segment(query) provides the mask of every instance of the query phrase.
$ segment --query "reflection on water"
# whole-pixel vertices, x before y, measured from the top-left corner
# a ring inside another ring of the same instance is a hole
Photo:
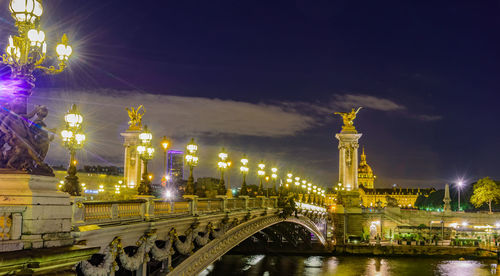
[[[255,255],[244,256],[240,255],[226,255],[205,270],[200,275],[204,276],[223,275],[246,275],[250,276],[265,275],[326,275],[355,276],[364,275],[368,276],[405,275],[411,276],[440,275],[444,276],[497,275],[496,260],[467,260],[463,261],[446,259],[428,258],[387,258],[344,256],[339,257],[319,256],[277,256]]]

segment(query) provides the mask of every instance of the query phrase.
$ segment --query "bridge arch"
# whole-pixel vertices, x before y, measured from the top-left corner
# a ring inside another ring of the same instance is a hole
[[[212,263],[243,241],[261,230],[281,222],[289,222],[301,225],[316,236],[323,245],[326,245],[326,240],[321,232],[316,226],[312,220],[305,216],[301,215],[297,217],[291,216],[285,219],[275,214],[255,218],[232,228],[221,236],[213,240],[195,252],[172,270],[168,275],[196,275]]]

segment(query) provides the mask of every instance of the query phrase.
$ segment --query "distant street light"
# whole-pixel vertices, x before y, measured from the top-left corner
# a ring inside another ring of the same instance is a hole
[[[458,211],[461,211],[460,200],[460,191],[463,185],[463,181],[461,180],[460,179],[457,183],[458,191]]]
[[[286,185],[284,186],[288,189],[290,189],[291,184],[292,186],[293,178],[292,180],[293,175],[292,173],[288,173],[287,176]]]
[[[195,143],[193,137],[190,142],[186,147],[186,149],[187,153],[185,157],[187,165],[188,164],[190,172],[187,183],[185,191],[186,196],[187,195],[194,195],[194,184],[193,169],[198,163],[198,157],[197,155],[198,147]]]
[[[152,190],[151,181],[153,176],[148,173],[148,161],[152,159],[154,155],[155,150],[151,144],[152,138],[152,134],[148,130],[147,125],[145,125],[143,132],[139,134],[140,144],[137,148],[138,153],[143,162],[144,167],[142,176],[141,181],[138,187],[138,195],[152,195]]]
[[[242,156],[244,157],[240,160],[241,164],[240,171],[242,173],[243,181],[242,186],[240,192],[241,195],[247,195],[248,193],[246,181],[246,176],[248,173],[249,169],[247,165],[248,165],[248,160],[245,155]]]
[[[276,168],[271,168],[271,173],[272,171],[271,177],[273,181],[273,186],[274,186],[273,188],[272,195],[275,196],[277,195],[277,177],[278,177],[277,173],[278,169]]]
[[[64,186],[62,190],[68,193],[73,196],[81,196],[81,189],[78,182],[78,178],[76,175],[77,172],[76,167],[77,161],[75,157],[77,150],[82,148],[86,137],[82,132],[82,126],[83,118],[79,112],[77,107],[74,103],[68,112],[65,116],[64,119],[66,123],[65,129],[61,133],[63,143],[64,147],[68,149],[70,153],[70,161],[69,166],[67,170],[68,174],[65,178]]]
[[[223,147],[221,151],[218,155],[219,158],[218,167],[220,171],[220,178],[218,190],[218,194],[220,195],[224,195],[226,194],[226,190],[224,178],[224,172],[227,167],[228,167],[228,161],[227,163],[228,154],[226,153],[224,148]]]
[[[167,171],[167,153],[168,149],[171,145],[169,140],[168,140],[166,136],[163,136],[161,143],[161,146],[164,152],[163,173],[164,173],[163,178],[164,181],[167,181],[168,172]]]
[[[262,160],[258,165],[259,169],[258,171],[258,175],[260,179],[260,182],[258,190],[258,195],[262,196],[263,194],[263,181],[265,174],[265,165]]]

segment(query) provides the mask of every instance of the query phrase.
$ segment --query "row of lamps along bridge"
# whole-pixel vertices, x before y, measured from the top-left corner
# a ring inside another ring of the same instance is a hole
[[[70,152],[70,162],[63,190],[74,195],[80,195],[78,180],[76,173],[76,166],[77,162],[75,156],[76,151],[82,148],[85,141],[85,135],[82,131],[82,126],[83,118],[76,105],[72,105],[65,117],[66,127],[61,133],[63,144]],[[148,162],[154,157],[155,149],[152,144],[153,136],[146,124],[139,136],[140,143],[136,148],[144,165],[144,169],[140,185],[138,187],[138,193],[141,195],[148,195],[152,193],[151,186],[152,175],[148,173]],[[280,188],[282,192],[294,192],[314,195],[320,197],[325,197],[325,190],[321,187],[314,185],[309,181],[298,176],[294,177],[292,173],[287,173],[286,177],[286,181]],[[272,195],[277,195],[278,169],[274,167],[271,168],[271,174],[267,176],[266,169],[266,164],[262,161],[257,164],[259,181],[258,195]],[[186,147],[185,161],[189,168],[189,176],[185,192],[186,196],[195,194],[193,171],[198,164],[199,160],[198,153],[198,146],[192,138]],[[218,194],[223,195],[227,192],[224,175],[225,171],[231,167],[232,163],[226,150],[223,147],[221,151],[218,155],[218,161],[217,165],[220,172],[220,178],[218,190]],[[241,163],[240,170],[243,180],[240,195],[248,195],[246,177],[250,170],[248,158],[244,155],[240,162]],[[164,153],[164,171],[166,171],[166,154],[168,149],[171,145],[170,141],[164,136],[160,144]],[[267,188],[264,194],[264,181],[268,182],[271,179],[274,184],[270,194]]]

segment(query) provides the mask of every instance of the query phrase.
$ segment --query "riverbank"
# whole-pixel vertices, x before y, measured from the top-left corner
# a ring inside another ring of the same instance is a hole
[[[414,256],[425,257],[427,256],[432,257],[436,256],[443,257],[454,257],[477,258],[490,258],[497,259],[497,254],[489,251],[483,250],[478,247],[441,246],[429,245],[420,246],[416,245],[343,245],[341,246],[333,246],[333,248],[328,251],[333,255],[351,255],[374,256],[382,256],[386,257],[401,256]]]
[[[326,248],[317,243],[311,248],[268,247],[266,248],[246,248],[243,250],[233,249],[228,253],[233,255],[240,254],[255,254],[278,255],[296,255],[339,256],[358,256],[403,257],[415,256],[418,257],[443,257],[456,258],[497,259],[497,253],[484,250],[478,247],[470,247],[430,245],[419,246],[417,245],[383,245],[353,244],[333,246]]]

